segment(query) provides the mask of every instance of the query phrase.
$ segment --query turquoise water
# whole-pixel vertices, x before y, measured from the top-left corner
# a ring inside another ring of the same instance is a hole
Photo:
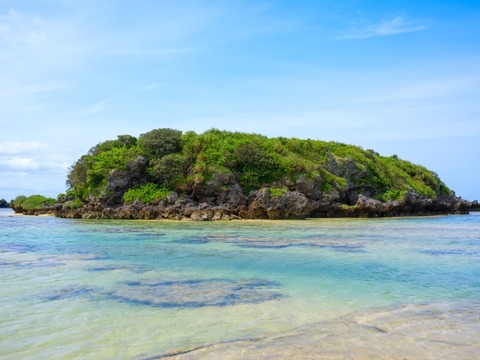
[[[480,299],[480,215],[385,219],[323,219],[296,221],[243,221],[202,223],[159,221],[88,221],[38,217],[13,216],[10,210],[0,209],[0,281],[2,285],[0,315],[0,357],[7,359],[123,359],[154,358],[207,345],[228,342],[230,349],[238,339],[256,339],[288,333],[316,324],[338,324],[339,319],[389,310],[389,316],[396,315],[395,321],[405,320],[406,314],[393,310],[403,306],[426,306],[430,304],[448,304],[448,311],[478,314]],[[476,328],[480,319],[474,315],[460,319]],[[330,325],[333,337],[338,326]]]

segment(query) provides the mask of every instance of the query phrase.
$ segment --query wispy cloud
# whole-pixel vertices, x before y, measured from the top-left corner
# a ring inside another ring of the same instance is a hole
[[[426,30],[431,26],[431,21],[422,19],[409,19],[403,15],[398,15],[391,18],[387,18],[377,22],[368,22],[364,21],[354,26],[346,33],[339,37],[339,39],[364,39],[378,37],[389,36]]]
[[[106,99],[93,104],[86,109],[82,114],[83,115],[89,115],[100,112],[104,111],[112,107],[115,101],[115,99],[111,98],[110,99]]]
[[[181,55],[185,55],[193,53],[197,53],[202,51],[201,49],[193,48],[172,48],[150,49],[146,49],[126,48],[124,47],[120,49],[102,49],[92,50],[90,54],[98,54],[118,56],[146,56],[167,57]]]
[[[0,16],[0,43],[11,44],[25,43],[35,45],[45,42],[48,36],[43,20],[39,17],[34,15],[25,15],[12,9],[7,13]]]
[[[473,93],[477,92],[480,85],[480,76],[473,74],[469,77],[461,76],[457,77],[431,78],[418,79],[417,81],[412,81],[407,84],[400,84],[385,86],[375,90],[371,90],[360,95],[355,95],[332,101],[329,105],[365,104],[364,105],[395,103],[398,105],[407,104],[413,102],[423,102],[431,100],[440,103],[444,102],[447,99],[452,100],[458,98],[464,98]]]
[[[17,96],[49,92],[64,89],[68,87],[68,86],[65,82],[53,81],[52,82],[38,83],[34,83],[21,86],[2,91],[0,91],[0,95],[4,95]]]
[[[141,93],[143,93],[155,91],[162,85],[158,83],[154,83],[152,84],[136,87],[133,91]]]

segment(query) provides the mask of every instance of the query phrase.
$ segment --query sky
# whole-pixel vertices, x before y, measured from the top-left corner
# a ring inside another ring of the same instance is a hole
[[[10,200],[19,195],[41,194],[54,197],[66,191],[65,182],[69,167],[97,143],[125,134],[136,136],[159,127],[200,132],[213,128],[277,136],[317,139],[352,144],[389,156],[393,154],[434,171],[457,195],[469,200],[480,199],[480,1],[397,0],[381,1],[345,0],[328,1],[320,0],[173,0],[0,0],[0,199]]]

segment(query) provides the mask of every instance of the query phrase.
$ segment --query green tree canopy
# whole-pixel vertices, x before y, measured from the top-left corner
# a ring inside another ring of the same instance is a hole
[[[90,155],[97,155],[103,152],[108,151],[114,148],[120,148],[124,147],[129,148],[133,147],[137,145],[137,138],[133,136],[129,135],[119,135],[116,140],[108,140],[100,143],[90,149],[89,152]]]
[[[151,158],[157,159],[169,154],[181,151],[181,143],[182,133],[181,131],[168,128],[162,128],[160,129],[156,129],[140,135],[138,143],[142,152],[146,155]]]
[[[157,188],[175,191],[182,195],[201,193],[203,188],[211,187],[213,178],[227,178],[227,182],[221,184],[220,188],[227,187],[235,183],[241,187],[245,194],[266,186],[280,189],[278,193],[296,188],[298,179],[317,187],[308,191],[313,194],[335,191],[342,194],[353,192],[382,200],[401,200],[409,190],[431,198],[452,194],[436,174],[425,168],[400,159],[396,156],[382,156],[371,150],[365,150],[357,146],[333,142],[305,139],[270,138],[260,135],[211,129],[201,134],[190,132],[183,134],[178,130],[163,128],[144,133],[137,138],[127,135],[121,135],[115,140],[106,141],[93,147],[88,154],[82,156],[70,169],[67,180],[70,192],[77,199],[86,199],[91,195],[103,194],[108,197],[109,181],[113,170],[119,170],[117,180],[127,179],[125,187],[113,187],[126,192],[129,187],[147,194],[156,193]]]

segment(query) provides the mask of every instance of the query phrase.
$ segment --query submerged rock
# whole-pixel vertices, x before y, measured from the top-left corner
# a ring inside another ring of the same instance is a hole
[[[50,290],[40,295],[40,299],[53,301],[76,298],[84,298],[102,300],[112,300],[133,305],[140,305],[164,308],[195,308],[211,306],[221,307],[242,304],[255,304],[279,299],[285,296],[278,291],[280,284],[272,281],[259,279],[238,280],[222,279],[190,279],[185,280],[135,281],[128,281],[120,285],[113,291],[98,287],[73,286]],[[111,268],[100,268],[105,271],[112,270]]]
[[[223,279],[191,279],[193,280],[175,281],[160,281],[156,282],[142,281],[127,282],[126,285],[109,294],[109,298],[120,301],[137,305],[144,305],[169,308],[174,307],[180,307],[193,308],[211,306],[229,306],[238,304],[257,303],[278,299],[283,295],[274,290],[279,284],[266,280],[256,280],[234,281]]]

